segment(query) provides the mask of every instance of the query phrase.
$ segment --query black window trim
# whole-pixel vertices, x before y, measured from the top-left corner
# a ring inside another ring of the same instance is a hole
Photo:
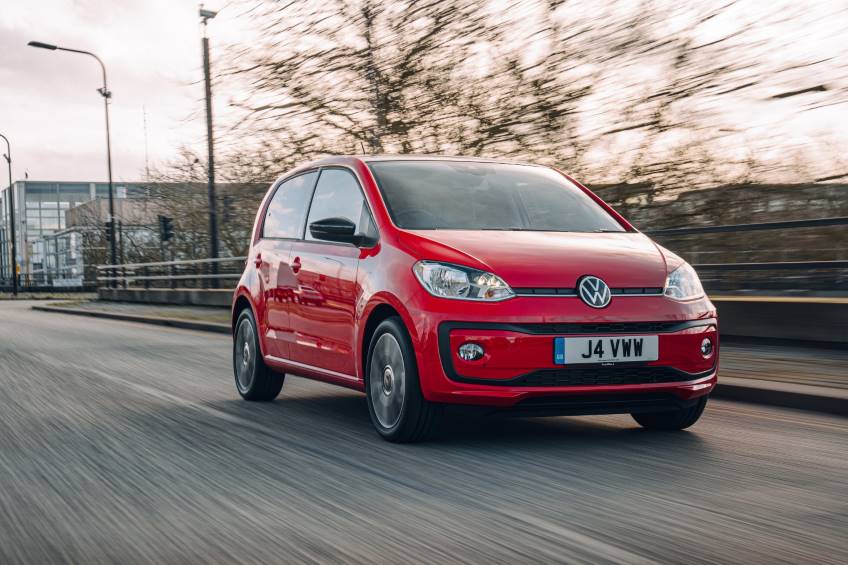
[[[272,188],[272,192],[263,211],[260,229],[259,240],[282,241],[298,241],[303,238],[304,230],[301,233],[301,238],[293,237],[275,237],[265,236],[264,231],[268,210],[277,192],[282,185],[289,181],[301,176],[311,173],[317,173],[314,182],[310,188],[311,192],[304,220],[304,228],[308,220],[309,211],[320,174],[320,168],[312,168],[297,172],[277,181]]]
[[[318,176],[313,187],[312,193],[307,210],[306,219],[300,239],[295,241],[313,244],[332,245],[357,248],[358,247],[350,243],[306,239],[305,235],[309,225],[309,219],[315,194],[322,174],[324,170],[333,169],[340,169],[349,172],[354,179],[361,195],[370,220],[374,226],[377,233],[377,240],[368,248],[373,248],[379,242],[380,236],[380,231],[374,219],[374,215],[369,201],[355,170],[351,167],[344,165],[329,165],[320,167]]]

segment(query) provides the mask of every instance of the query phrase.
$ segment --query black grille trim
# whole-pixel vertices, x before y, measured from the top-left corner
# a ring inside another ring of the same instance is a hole
[[[543,287],[517,287],[512,289],[517,296],[560,296],[577,297],[577,292],[575,288]],[[611,296],[662,296],[665,289],[658,287],[628,287],[626,288],[610,288]]]
[[[517,296],[577,296],[576,289],[574,288],[552,288],[546,287],[542,288],[522,287],[517,287],[512,289]]]
[[[651,333],[670,333],[693,327],[715,325],[717,321],[713,318],[701,320],[657,322],[584,323],[503,323],[471,322],[445,322],[440,325],[439,332],[449,332],[455,329],[481,329],[504,330],[527,334],[559,336],[563,335],[576,334]]]

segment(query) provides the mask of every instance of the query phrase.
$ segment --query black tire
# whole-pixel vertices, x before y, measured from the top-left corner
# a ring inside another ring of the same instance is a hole
[[[631,415],[635,421],[645,428],[649,429],[664,430],[681,430],[689,427],[696,423],[702,414],[707,404],[707,396],[703,396],[692,407],[663,412],[637,413]]]
[[[233,366],[236,389],[245,400],[254,401],[270,401],[275,399],[279,394],[284,383],[285,375],[274,371],[264,363],[259,345],[257,328],[254,317],[250,308],[245,308],[238,316],[233,337]]]
[[[439,430],[443,414],[443,406],[426,400],[421,391],[414,351],[409,335],[398,317],[390,317],[383,321],[376,329],[370,341],[365,372],[365,385],[369,412],[373,425],[381,437],[388,441],[398,443],[408,443],[425,441],[435,436]]]

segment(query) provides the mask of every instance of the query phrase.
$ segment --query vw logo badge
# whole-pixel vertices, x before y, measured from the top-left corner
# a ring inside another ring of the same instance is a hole
[[[578,292],[581,299],[589,306],[595,308],[604,308],[610,303],[611,297],[611,293],[609,288],[605,282],[599,278],[594,276],[584,276],[580,281],[578,285]]]

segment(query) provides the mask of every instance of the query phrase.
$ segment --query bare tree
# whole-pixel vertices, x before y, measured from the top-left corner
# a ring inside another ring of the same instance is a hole
[[[206,187],[206,166],[199,156],[187,149],[183,149],[178,159],[168,163],[165,167],[155,168],[151,173],[150,195],[155,213],[153,220],[159,215],[167,216],[173,220],[175,236],[173,241],[168,243],[169,255],[179,259],[206,258],[208,246],[208,205]],[[257,208],[271,180],[271,173],[265,169],[261,163],[239,154],[229,156],[219,169],[218,201],[219,233],[222,255],[241,256],[246,252]]]

